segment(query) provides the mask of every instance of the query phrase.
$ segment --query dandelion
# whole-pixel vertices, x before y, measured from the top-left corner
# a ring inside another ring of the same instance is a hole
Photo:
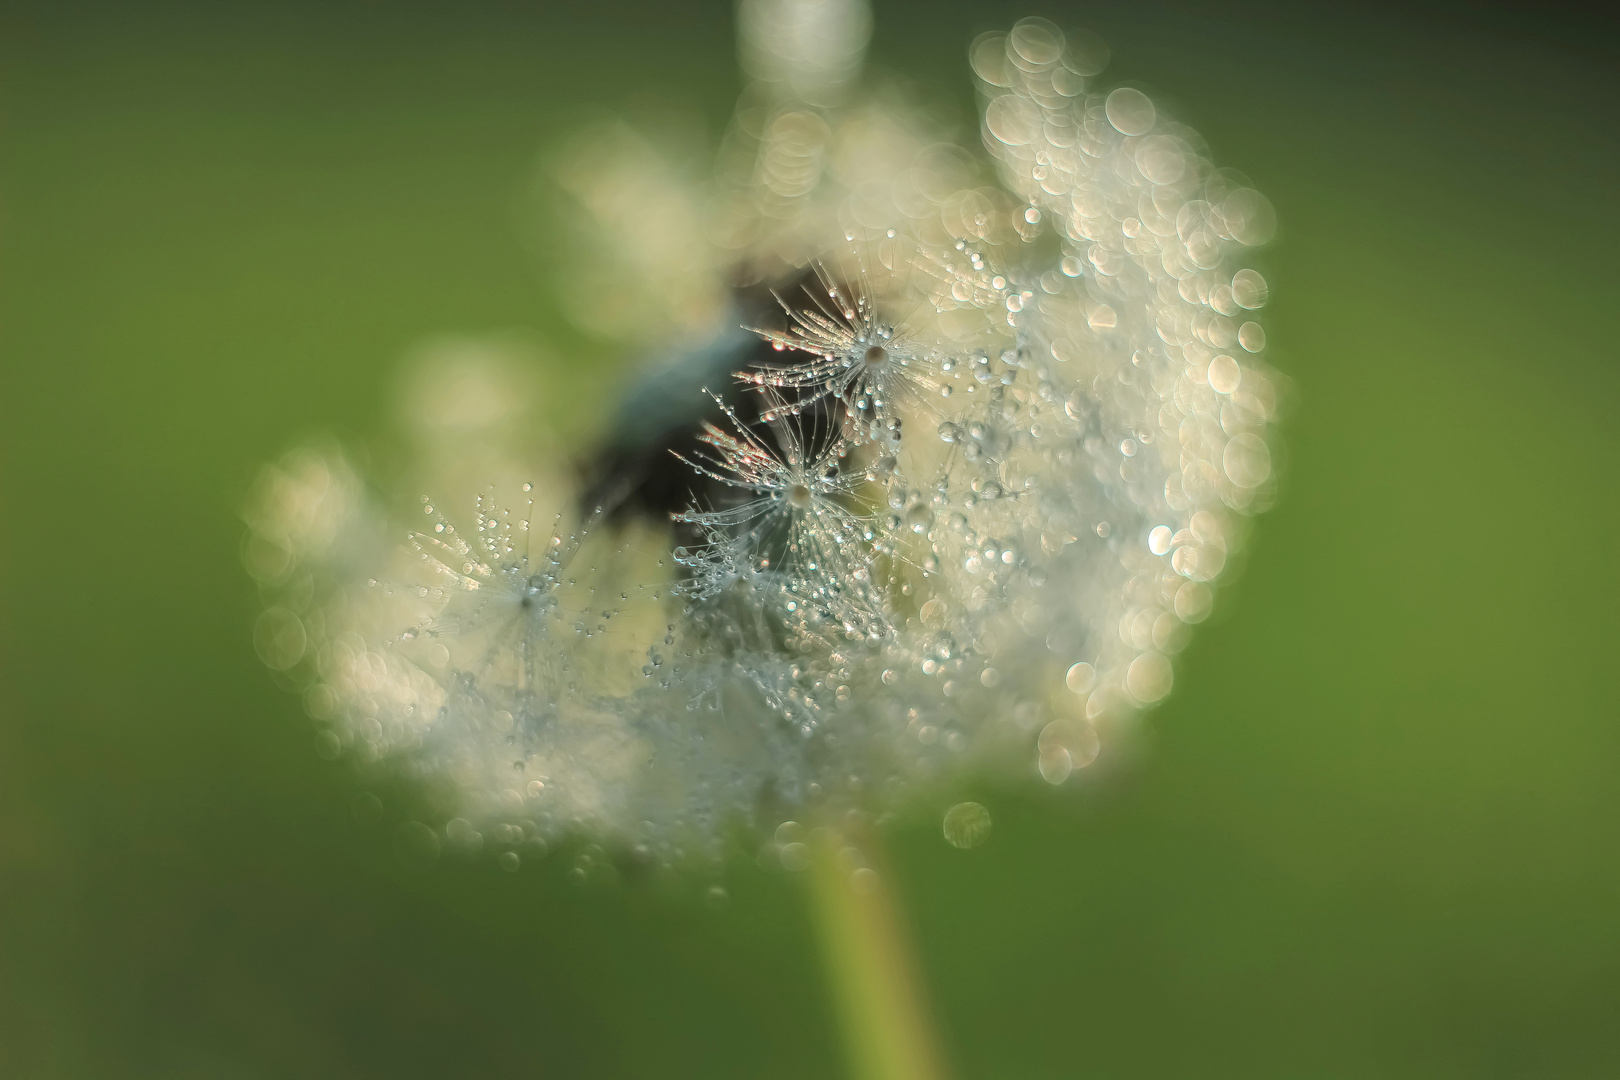
[[[1255,311],[1268,296],[1263,277],[1235,261],[1271,227],[1263,198],[1201,156],[1196,138],[1135,91],[1092,92],[1088,64],[1050,23],[1028,20],[975,43],[970,54],[984,100],[983,140],[1010,194],[1001,202],[964,183],[959,157],[919,148],[901,170],[928,198],[889,227],[847,227],[842,241],[806,257],[814,272],[785,329],[757,331],[789,359],[756,360],[738,351],[733,371],[763,420],[753,425],[728,401],[677,457],[689,467],[692,502],[669,521],[567,524],[581,496],[569,478],[552,474],[542,487],[552,524],[535,528],[536,492],[506,511],[490,493],[477,497],[467,531],[432,504],[401,550],[381,549],[377,500],[289,495],[286,471],[253,517],[257,546],[299,565],[276,580],[300,582],[277,606],[299,620],[302,638],[282,614],[264,633],[283,669],[304,662],[309,697],[341,745],[463,776],[461,818],[523,824],[523,834],[554,842],[578,827],[557,751],[576,729],[619,741],[613,760],[652,762],[609,769],[562,751],[591,781],[594,828],[645,845],[665,863],[719,849],[730,822],[773,829],[772,817],[871,812],[932,790],[968,766],[1008,760],[1058,784],[1129,738],[1135,716],[1171,693],[1174,663],[1242,540],[1244,518],[1268,505],[1276,486],[1269,434],[1278,403]],[[694,731],[720,713],[737,734],[724,785],[710,785]],[[551,772],[540,788],[499,773],[516,762]],[[845,193],[834,220],[872,220],[854,191]],[[509,475],[522,469],[480,442],[479,460]],[[317,504],[344,528],[292,519]],[[319,534],[322,544],[289,553],[287,536]],[[870,104],[817,104],[825,117]],[[681,383],[662,372],[657,393],[666,399]],[[310,475],[352,475],[335,459]]]
[[[249,518],[277,597],[264,651],[297,682],[334,747],[450,783],[457,837],[486,836],[513,858],[577,836],[622,846],[647,863],[674,868],[720,857],[741,829],[763,838],[770,862],[871,884],[866,855],[825,839],[831,822],[845,838],[904,803],[944,803],[969,769],[1008,768],[1056,785],[1117,758],[1142,713],[1172,694],[1177,657],[1241,547],[1247,520],[1274,500],[1278,386],[1257,316],[1269,289],[1245,257],[1273,228],[1270,205],[1236,174],[1213,167],[1197,138],[1136,90],[1093,88],[1101,64],[1094,46],[1036,18],[975,40],[969,55],[983,103],[981,142],[1002,183],[985,185],[973,150],[940,144],[939,124],[881,94],[856,97],[850,72],[864,41],[864,8],[766,0],[745,5],[752,86],[717,166],[719,200],[690,199],[680,220],[709,223],[702,266],[730,265],[735,302],[705,302],[702,311],[735,310],[748,287],[786,289],[786,326],[738,338],[734,322],[693,330],[694,306],[669,325],[672,352],[699,360],[691,395],[724,363],[742,393],[668,447],[688,468],[672,519],[598,513],[618,477],[581,491],[555,474],[542,487],[555,524],[535,530],[535,497],[513,512],[480,495],[466,535],[432,504],[403,547],[378,544],[383,514],[353,483],[314,492],[320,479],[355,475],[337,456],[275,471]],[[633,221],[615,199],[640,187],[614,171],[645,168],[637,154],[589,155],[564,170],[587,212]],[[659,236],[625,257],[645,280],[681,277],[691,245]],[[962,802],[942,818],[948,842],[969,849],[991,836],[989,809]],[[660,405],[684,385],[680,360],[648,378]],[[789,39],[822,41],[825,63],[795,67]],[[509,475],[522,467],[480,444],[480,460]],[[585,525],[566,525],[586,497]]]

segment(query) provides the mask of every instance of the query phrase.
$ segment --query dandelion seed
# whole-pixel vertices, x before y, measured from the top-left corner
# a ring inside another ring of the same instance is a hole
[[[675,520],[698,525],[708,542],[701,552],[685,559],[698,573],[694,593],[712,596],[748,570],[774,573],[777,589],[795,614],[806,602],[849,629],[881,634],[883,606],[869,586],[874,553],[867,544],[859,492],[865,478],[846,474],[841,466],[848,449],[841,438],[807,427],[803,416],[773,395],[767,414],[771,443],[745,426],[728,405],[720,404],[736,432],[735,436],[705,422],[701,440],[716,451],[715,456],[686,460],[694,469],[745,496],[743,502],[726,508],[677,514]]]
[[[519,518],[508,508],[496,508],[486,492],[477,501],[477,526],[471,543],[440,515],[432,535],[416,532],[410,539],[434,585],[428,599],[440,607],[433,620],[404,632],[407,639],[423,638],[448,644],[454,676],[463,684],[474,680],[480,694],[513,708],[524,724],[542,724],[556,708],[556,697],[565,685],[560,673],[569,649],[563,633],[591,592],[564,604],[565,576],[587,532],[539,534],[527,527],[535,509],[531,497]]]
[[[929,401],[939,396],[942,385],[936,377],[938,358],[904,322],[898,326],[881,318],[865,266],[859,268],[852,286],[841,287],[822,262],[814,263],[816,284],[802,287],[810,305],[798,308],[778,298],[791,323],[787,331],[754,330],[779,349],[803,355],[797,362],[779,365],[759,364],[754,371],[737,374],[744,383],[777,390],[793,390],[796,396],[773,407],[767,415],[800,411],[826,398],[836,398],[848,410],[857,442],[899,446],[901,417],[927,410]]]

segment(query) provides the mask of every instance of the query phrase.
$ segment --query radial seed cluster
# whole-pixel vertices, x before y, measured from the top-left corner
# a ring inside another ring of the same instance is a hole
[[[1251,516],[1274,499],[1275,377],[1263,361],[1265,281],[1243,258],[1271,233],[1270,205],[1237,174],[1213,168],[1200,140],[1134,89],[1093,90],[1105,56],[1098,42],[1032,19],[974,42],[970,56],[983,101],[982,142],[1001,184],[981,183],[977,151],[939,141],[940,125],[885,92],[857,88],[865,8],[773,2],[748,5],[752,86],[710,195],[691,194],[681,220],[710,222],[687,252],[687,292],[771,286],[779,310],[749,326],[771,348],[707,389],[721,409],[680,455],[701,494],[666,522],[615,523],[613,490],[588,506],[569,476],[526,474],[518,455],[490,452],[488,483],[463,505],[452,491],[423,501],[403,540],[339,452],[302,449],[266,472],[250,511],[249,564],[273,598],[257,629],[261,656],[302,690],[331,750],[416,774],[445,793],[445,841],[498,847],[510,861],[580,835],[668,863],[718,852],[739,829],[781,834],[777,826],[949,796],[952,780],[977,767],[1022,770],[1058,785],[1124,743],[1135,715],[1171,694],[1175,657],[1206,615]],[[633,191],[637,157],[592,155],[603,176],[571,164],[570,182],[597,193]],[[790,30],[819,40],[824,53],[808,76],[773,49]],[[719,341],[738,324],[725,302],[710,331]],[[656,270],[664,236],[630,260]],[[819,33],[811,15],[838,7]]]

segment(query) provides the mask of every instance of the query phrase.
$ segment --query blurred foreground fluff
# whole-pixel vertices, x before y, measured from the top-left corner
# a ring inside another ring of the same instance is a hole
[[[1107,56],[1101,42],[1033,18],[974,42],[969,55],[983,103],[982,139],[1001,185],[987,184],[980,155],[894,89],[859,84],[870,17],[858,0],[757,0],[739,12],[747,86],[708,182],[693,184],[628,127],[604,127],[579,139],[552,175],[581,241],[563,288],[582,324],[662,356],[604,446],[642,445],[653,456],[575,476],[510,421],[526,388],[490,345],[450,349],[457,362],[419,372],[413,399],[424,451],[413,521],[394,522],[339,451],[304,447],[264,472],[249,508],[248,564],[270,598],[255,631],[261,657],[300,689],[329,749],[421,777],[445,794],[444,825],[415,839],[497,847],[506,866],[564,836],[596,837],[663,865],[717,854],[733,829],[775,830],[778,855],[793,862],[797,822],[882,813],[906,800],[945,799],[965,768],[1013,768],[1058,784],[1122,743],[1136,714],[1172,692],[1174,657],[1207,614],[1251,516],[1274,498],[1275,379],[1263,362],[1265,281],[1241,260],[1271,233],[1270,205],[1237,174],[1212,167],[1201,141],[1136,90],[1094,88]],[[967,846],[989,827],[979,807],[946,815],[946,837]],[[675,490],[678,504],[636,516],[624,508]]]

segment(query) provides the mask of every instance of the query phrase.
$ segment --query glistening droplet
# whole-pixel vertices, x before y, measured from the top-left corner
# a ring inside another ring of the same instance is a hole
[[[992,828],[992,820],[989,811],[982,805],[975,802],[963,802],[952,807],[944,816],[942,826],[943,834],[947,842],[960,849],[974,848],[987,840]]]

